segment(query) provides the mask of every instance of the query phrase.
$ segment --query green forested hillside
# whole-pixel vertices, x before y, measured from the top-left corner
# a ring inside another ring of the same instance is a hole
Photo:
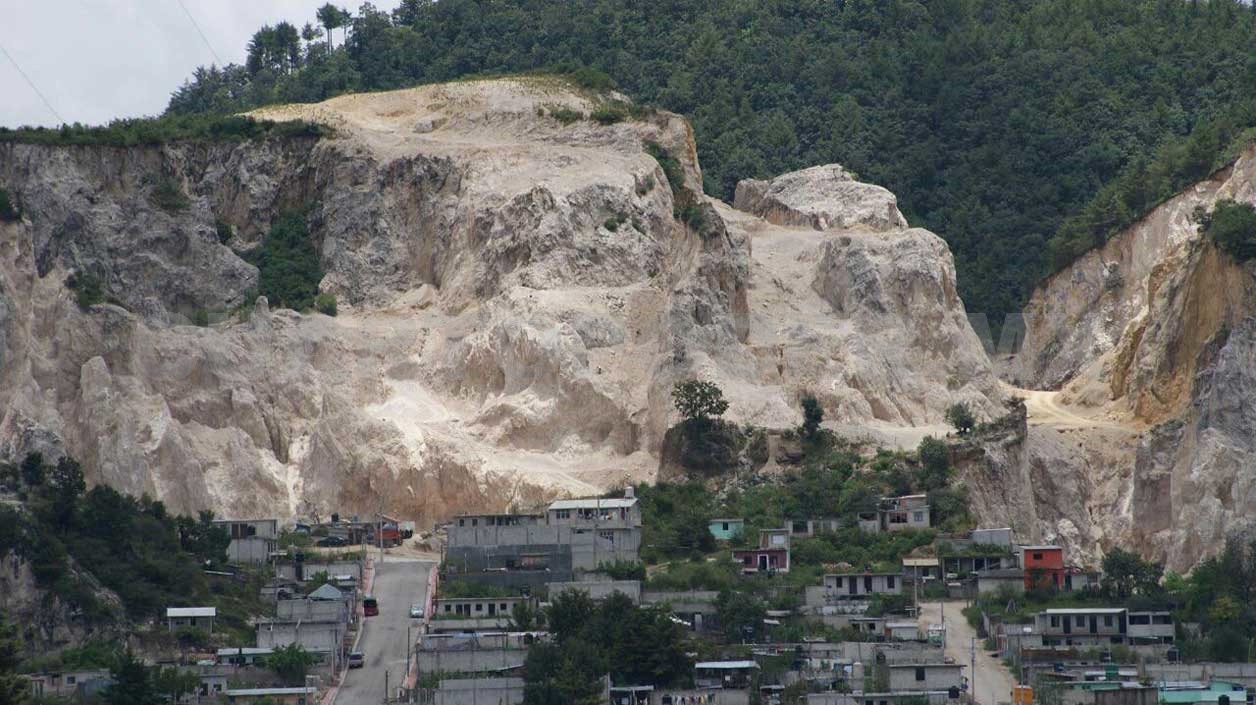
[[[262,29],[251,43],[247,66],[202,70],[172,96],[172,113],[216,111],[275,101],[311,101],[349,90],[383,89],[485,73],[595,68],[636,99],[685,114],[693,120],[709,192],[729,199],[736,181],[824,162],[839,162],[897,193],[909,219],[946,237],[956,256],[961,289],[970,311],[995,314],[1019,308],[1034,281],[1053,265],[1059,266],[1165,195],[1162,191],[1212,166],[1242,129],[1199,132],[1221,116],[1240,129],[1252,112],[1235,104],[1256,92],[1256,11],[1236,0],[497,0],[406,0],[391,16],[364,4],[329,43],[314,25],[299,33],[288,23]],[[1125,172],[1126,181],[1047,246],[1068,216],[1081,213],[1103,187]],[[319,15],[337,27],[344,17],[332,11]],[[1173,173],[1143,172],[1153,160]],[[1182,158],[1159,159],[1172,144]]]

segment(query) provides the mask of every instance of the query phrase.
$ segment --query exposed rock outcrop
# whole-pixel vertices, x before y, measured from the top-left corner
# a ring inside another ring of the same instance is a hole
[[[665,430],[675,421],[669,392],[674,381],[695,375],[718,381],[732,401],[730,420],[781,427],[798,423],[797,396],[814,390],[834,420],[888,426],[937,424],[946,405],[960,399],[990,411],[1001,394],[956,296],[951,258],[940,238],[906,226],[888,191],[854,181],[837,166],[812,169],[775,179],[758,198],[762,214],[782,222],[806,221],[808,229],[783,226],[700,199],[692,227],[674,218],[674,194],[701,194],[701,173],[688,123],[666,112],[612,125],[561,122],[549,115],[558,107],[590,113],[595,101],[549,79],[466,82],[263,109],[262,117],[314,119],[336,128],[330,138],[119,148],[0,145],[0,182],[22,194],[27,219],[3,228],[0,244],[0,453],[12,459],[32,450],[73,453],[96,473],[89,480],[160,497],[179,512],[207,508],[232,515],[388,511],[430,522],[462,509],[491,510],[652,476]],[[279,213],[303,206],[325,274],[320,288],[340,297],[340,316],[304,315],[253,302],[258,272],[236,252],[257,244]],[[63,282],[72,271],[98,277],[110,302],[81,312]],[[190,197],[187,208],[162,210],[152,190],[171,179]],[[680,163],[684,184],[670,184],[645,145],[657,144]],[[235,226],[229,243],[217,242],[216,219]],[[203,312],[213,321],[207,328],[185,324]]]
[[[1046,281],[1035,293],[1025,314],[1025,343],[1007,373],[1022,384],[1061,389],[1060,399],[1096,422],[1090,431],[1078,430],[1092,446],[1115,425],[1138,437],[1136,450],[1117,462],[1089,466],[1091,482],[1121,498],[1094,513],[1095,539],[1104,545],[1133,545],[1176,570],[1186,570],[1203,556],[1221,548],[1227,535],[1249,527],[1256,498],[1244,469],[1251,467],[1256,424],[1256,390],[1252,332],[1256,325],[1256,269],[1235,263],[1202,235],[1190,216],[1197,207],[1209,208],[1222,197],[1256,204],[1256,149],[1248,149],[1229,167],[1167,201],[1130,228]],[[1088,467],[1064,465],[1056,475],[1084,473]]]
[[[852,228],[860,224],[881,231],[906,228],[907,221],[898,209],[895,195],[880,186],[860,182],[839,165],[829,164],[788,173],[767,181],[749,179],[739,182],[735,191],[734,208],[757,215],[777,225],[810,227],[819,230]]]

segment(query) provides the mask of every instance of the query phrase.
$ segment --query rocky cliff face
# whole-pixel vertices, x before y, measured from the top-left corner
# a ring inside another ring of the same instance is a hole
[[[651,477],[663,433],[674,420],[669,391],[674,380],[696,375],[720,382],[733,403],[730,418],[765,425],[797,424],[797,397],[808,389],[820,395],[833,419],[886,425],[937,424],[946,405],[961,398],[989,410],[1001,394],[955,294],[950,252],[931,233],[907,228],[887,191],[855,182],[834,166],[768,183],[755,216],[701,200],[701,226],[689,227],[673,217],[674,193],[700,193],[701,174],[687,122],[664,112],[611,125],[556,120],[555,108],[591,112],[596,101],[545,79],[517,79],[460,83],[261,110],[263,117],[315,119],[336,128],[330,138],[132,148],[9,146],[0,147],[0,183],[22,195],[26,218],[0,232],[0,454],[14,459],[32,450],[73,453],[97,473],[89,480],[162,497],[177,511],[211,508],[229,515],[388,511],[432,521],[455,511],[527,504],[558,492],[592,492],[623,480]],[[321,287],[341,300],[339,317],[271,310],[263,300],[247,315],[258,273],[236,253],[257,243],[280,212],[305,207],[325,274]],[[63,282],[73,271],[100,278],[110,302],[81,312]],[[155,205],[154,190],[171,178],[190,196],[190,207],[169,212]],[[645,145],[658,144],[679,162],[685,183],[671,184]],[[219,244],[213,229],[218,218],[235,226],[233,239]],[[210,326],[188,325],[207,311]]]
[[[1036,291],[1027,310],[1025,343],[1008,370],[1022,384],[1061,389],[1058,397],[1101,430],[1121,427],[1137,442],[1129,457],[1092,467],[1092,481],[1125,500],[1098,507],[1096,540],[1139,546],[1146,553],[1181,571],[1220,547],[1228,534],[1251,527],[1249,516],[1256,500],[1244,469],[1252,466],[1256,421],[1252,414],[1256,376],[1251,333],[1256,322],[1256,275],[1251,265],[1240,266],[1200,235],[1190,216],[1197,206],[1209,208],[1220,198],[1256,203],[1256,149],[1249,149],[1230,167],[1164,203],[1136,225],[1048,280]],[[1080,472],[1063,466],[1059,474]],[[1087,431],[1089,444],[1097,431]]]

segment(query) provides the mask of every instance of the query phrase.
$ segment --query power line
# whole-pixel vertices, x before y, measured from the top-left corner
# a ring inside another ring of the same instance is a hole
[[[0,50],[21,76],[32,90],[41,100],[47,108],[62,125],[66,123],[44,95],[35,85],[4,47],[1,43]]]
[[[213,56],[216,62],[220,66],[224,65],[205,34],[188,9],[182,0],[175,0],[179,5]]]

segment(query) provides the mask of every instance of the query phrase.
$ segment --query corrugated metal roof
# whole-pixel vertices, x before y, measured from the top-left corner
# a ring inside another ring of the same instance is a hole
[[[1125,612],[1126,608],[1054,608],[1045,610],[1044,609],[1043,614],[1051,615],[1080,614],[1115,614]]]
[[[756,662],[752,660],[742,660],[740,661],[719,661],[699,662],[695,664],[695,668],[706,669],[740,669],[757,668],[758,666]]]
[[[253,696],[286,695],[313,694],[317,692],[317,688],[313,687],[297,687],[256,688],[240,689],[228,689],[223,692],[228,696]]]
[[[601,509],[624,508],[635,506],[638,500],[634,498],[586,498],[582,499],[557,500],[549,506],[549,510],[574,509]]]
[[[180,617],[194,618],[201,617],[216,617],[216,607],[172,607],[167,609],[166,614],[167,618]]]

